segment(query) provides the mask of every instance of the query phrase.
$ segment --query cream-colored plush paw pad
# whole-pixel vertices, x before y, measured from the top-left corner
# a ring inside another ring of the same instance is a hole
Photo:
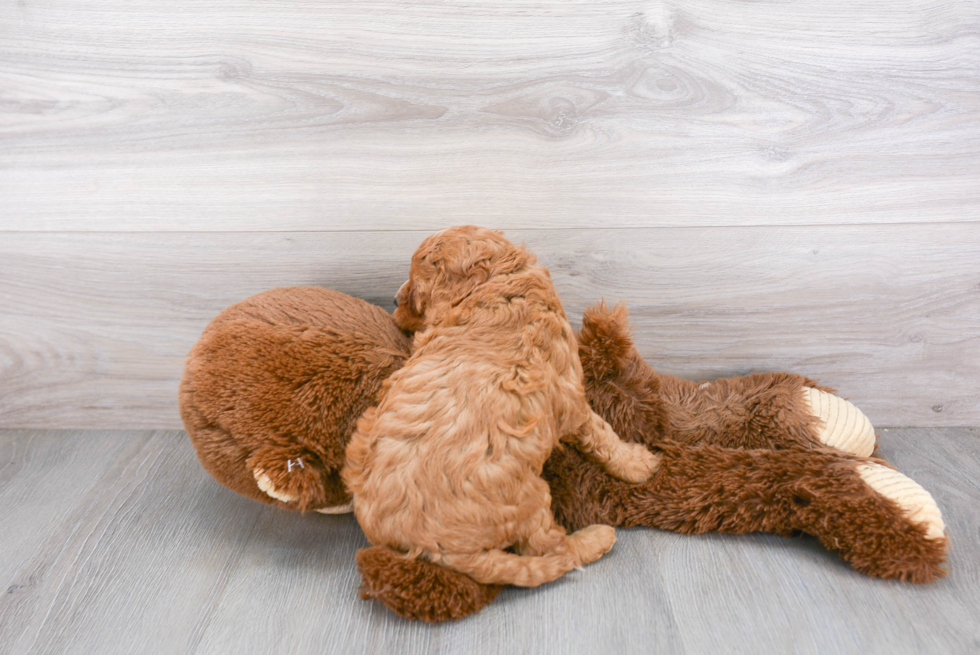
[[[353,512],[353,503],[346,503],[348,504],[337,506],[320,508],[315,510],[316,512],[326,514],[344,514]]]
[[[277,490],[268,476],[262,469],[255,469],[253,472],[257,485],[262,492],[277,500],[288,503],[298,500],[298,497],[281,492]]]
[[[807,387],[803,389],[804,398],[810,408],[811,413],[820,419],[818,439],[825,445],[830,446],[842,451],[865,457],[870,456],[874,450],[875,442],[874,428],[869,420],[859,409],[849,402],[834,395],[815,389]]]
[[[925,525],[926,537],[932,539],[943,538],[945,529],[944,522],[940,511],[931,495],[917,483],[896,470],[876,464],[863,464],[856,468],[864,482],[881,495],[893,501],[903,509],[911,522]]]

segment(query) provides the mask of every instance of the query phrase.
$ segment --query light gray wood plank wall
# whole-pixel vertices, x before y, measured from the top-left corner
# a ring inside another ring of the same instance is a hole
[[[966,0],[847,0],[735,3],[724,0],[469,2],[448,1],[294,2],[224,0],[157,2],[125,0],[5,2],[0,13],[0,177],[7,228],[27,230],[284,230],[434,228],[446,221],[559,227],[977,221],[980,217],[980,43],[980,4]]]
[[[549,268],[573,322],[600,297],[630,306],[639,351],[659,370],[695,377],[716,377],[762,370],[789,370],[818,377],[861,406],[876,425],[978,425],[980,414],[976,396],[980,370],[980,261],[974,244],[980,241],[979,224],[857,226],[513,231],[508,235],[527,244]],[[4,366],[0,427],[180,426],[175,396],[183,359],[209,320],[227,305],[272,286],[320,284],[360,295],[387,306],[407,274],[407,262],[424,232],[250,233],[8,234],[0,246],[0,361]]]
[[[847,0],[733,3],[726,0],[472,2],[442,1],[303,2],[174,0],[165,7],[143,0],[0,2],[0,427],[176,427],[175,392],[181,359],[209,318],[230,302],[271,286],[317,282],[386,303],[403,276],[409,253],[426,232],[464,221],[492,225],[528,242],[552,268],[572,315],[600,296],[625,299],[633,308],[641,350],[658,368],[694,378],[784,368],[820,377],[860,404],[877,424],[966,425],[978,423],[980,312],[980,4],[966,0]]]
[[[367,543],[352,516],[286,513],[240,497],[219,486],[202,469],[182,432],[0,432],[0,472],[16,468],[18,473],[0,478],[0,515],[17,517],[0,534],[0,653],[299,653],[671,653],[767,653],[901,655],[908,653],[974,654],[980,646],[978,521],[974,500],[980,493],[980,432],[974,429],[902,429],[882,433],[882,453],[936,496],[951,536],[949,576],[926,586],[870,578],[855,572],[811,538],[784,539],[770,535],[682,535],[641,528],[619,531],[616,547],[596,563],[534,590],[509,588],[487,609],[459,623],[432,625],[404,622],[376,603],[358,600],[354,552]],[[53,484],[44,494],[30,489],[70,464],[83,473],[78,488]]]

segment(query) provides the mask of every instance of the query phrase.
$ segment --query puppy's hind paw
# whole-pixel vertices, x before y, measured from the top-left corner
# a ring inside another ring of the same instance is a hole
[[[597,524],[588,526],[577,531],[568,537],[569,543],[572,547],[578,560],[577,567],[594,562],[611,550],[616,540],[615,529],[610,526]]]
[[[318,508],[313,511],[323,514],[335,515],[351,513],[354,511],[353,507],[353,503],[348,503],[341,505]]]

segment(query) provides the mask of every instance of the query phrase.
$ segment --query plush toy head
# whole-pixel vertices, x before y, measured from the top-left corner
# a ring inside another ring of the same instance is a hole
[[[285,509],[331,511],[349,510],[350,497],[338,476],[344,462],[344,449],[358,417],[374,403],[383,383],[409,355],[410,341],[393,323],[389,314],[375,305],[329,289],[300,287],[266,291],[227,308],[207,326],[188,358],[179,393],[181,415],[203,466],[221,483],[244,496]]]

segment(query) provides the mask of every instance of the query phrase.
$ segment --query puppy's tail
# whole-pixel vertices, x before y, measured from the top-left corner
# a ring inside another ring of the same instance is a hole
[[[467,554],[445,553],[439,559],[439,563],[463,573],[484,584],[505,584],[523,587],[534,587],[555,580],[571,570],[596,560],[610,550],[615,540],[615,531],[609,526],[592,525],[567,537],[562,552],[537,556],[523,556],[496,549]]]
[[[482,584],[506,584],[524,587],[534,587],[555,580],[576,567],[575,557],[570,554],[537,556],[521,556],[497,549],[471,554],[444,554],[439,562],[450,568],[466,574]]]

